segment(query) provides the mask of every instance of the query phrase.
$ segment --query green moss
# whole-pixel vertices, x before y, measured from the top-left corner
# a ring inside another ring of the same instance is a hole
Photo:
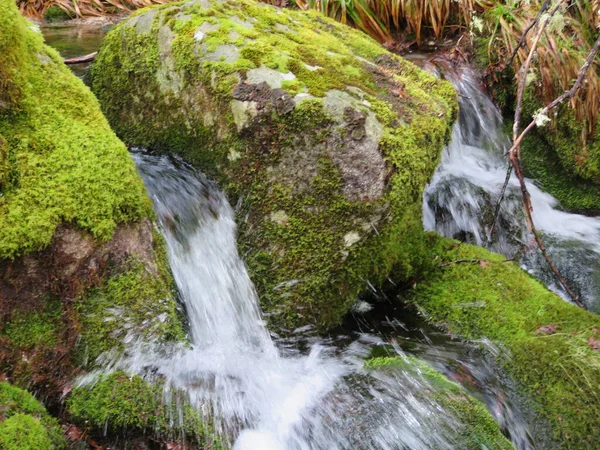
[[[450,240],[440,240],[446,249],[437,252],[437,262],[476,259],[486,259],[486,264],[459,263],[440,267],[417,286],[408,298],[426,313],[430,321],[443,325],[454,333],[473,339],[484,337],[503,343],[509,354],[501,361],[508,372],[535,401],[538,414],[552,425],[555,439],[561,442],[562,448],[577,449],[593,448],[600,438],[597,422],[600,412],[600,400],[597,389],[600,382],[600,355],[587,341],[597,336],[600,323],[598,316],[569,304],[548,290],[513,263],[501,262],[504,257],[470,245],[456,245]],[[556,325],[556,333],[548,334],[538,331],[544,325]]]
[[[56,420],[48,415],[45,409],[32,395],[25,391],[12,386],[5,382],[0,382],[0,430],[0,448],[8,450],[55,450],[66,449],[66,443],[60,427]]]
[[[7,450],[52,450],[53,446],[46,430],[38,419],[33,418],[32,416],[21,414],[16,414],[0,423],[0,448]]]
[[[73,18],[70,13],[62,9],[57,5],[51,5],[44,13],[44,19],[49,22],[59,22],[68,20]]]
[[[398,357],[379,357],[368,360],[365,365],[367,369],[379,371],[400,371],[422,376],[429,383],[421,391],[413,393],[419,397],[425,397],[435,401],[455,418],[457,422],[457,427],[442,426],[444,432],[449,434],[451,441],[457,448],[474,450],[483,448],[499,450],[515,448],[503,435],[498,424],[487,410],[484,404],[472,397],[459,385],[450,381],[425,363],[414,358],[397,356]]]
[[[538,133],[533,133],[524,140],[522,147],[522,158],[526,176],[535,179],[542,189],[557,198],[562,208],[569,211],[590,214],[600,214],[600,186],[584,180],[565,171],[556,154],[542,137]]]
[[[369,37],[310,11],[277,10],[246,0],[233,4],[215,2],[211,8],[202,9],[193,4],[182,4],[168,11],[160,6],[145,22],[140,14],[110,31],[91,70],[92,86],[117,133],[132,144],[178,153],[220,183],[234,204],[240,199],[239,243],[273,326],[288,328],[311,322],[323,329],[337,324],[368,280],[375,283],[384,279],[393,267],[406,278],[413,276],[422,262],[419,252],[425,242],[420,223],[421,193],[434,170],[456,114],[456,94],[453,87],[387,51]],[[344,113],[349,105],[356,114],[366,114],[373,128],[383,129],[379,144],[389,181],[377,198],[353,198],[344,191],[347,180],[336,159],[336,151],[358,144],[348,144],[351,132],[346,129]],[[258,109],[256,118],[234,94],[235,86],[250,76],[262,77],[293,95],[302,92],[312,96],[296,102],[288,113],[277,113],[277,99],[270,103],[264,91],[257,94],[267,105]],[[183,21],[176,19],[178,11],[190,17]],[[371,64],[380,56],[384,60],[381,66]]]
[[[2,0],[0,4],[0,15],[5,18],[0,25],[1,83],[9,87],[10,108],[0,115],[0,133],[6,142],[11,169],[10,183],[3,182],[0,201],[0,258],[11,258],[23,253],[41,249],[49,243],[57,226],[63,222],[72,222],[89,231],[100,240],[110,239],[117,223],[134,221],[149,215],[150,205],[134,166],[125,148],[111,131],[92,94],[61,62],[60,55],[43,45],[42,36],[29,28],[28,22],[20,16],[14,2]]]
[[[216,449],[222,448],[217,438],[210,430],[210,422],[201,416],[187,404],[182,393],[174,390],[166,392],[161,384],[151,384],[138,376],[130,377],[121,372],[116,372],[109,375],[104,375],[91,386],[83,386],[75,388],[67,400],[67,409],[72,421],[88,430],[99,432],[124,432],[144,434],[148,433],[164,439],[178,439],[184,437],[193,439],[200,444]]]
[[[61,323],[61,302],[58,300],[47,301],[44,311],[40,312],[29,312],[25,313],[14,311],[11,320],[4,327],[4,333],[11,341],[12,345],[22,348],[30,348],[36,346],[52,347],[57,344]]]
[[[150,274],[142,263],[132,261],[128,271],[104,281],[100,286],[89,290],[77,300],[76,307],[81,323],[81,341],[78,345],[77,363],[90,366],[101,353],[112,350],[121,351],[124,347],[124,341],[126,337],[144,338],[148,340],[167,341],[181,341],[185,337],[176,307],[175,294],[170,275],[164,272],[157,276]],[[165,272],[169,268],[164,266]]]

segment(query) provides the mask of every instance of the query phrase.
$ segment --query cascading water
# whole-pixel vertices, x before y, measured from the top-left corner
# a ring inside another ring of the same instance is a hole
[[[131,345],[128,353],[112,363],[111,369],[117,368],[166,380],[169,387],[185,390],[189,395],[190,403],[210,419],[226,444],[237,450],[382,449],[455,449],[464,447],[460,432],[467,424],[461,423],[453,411],[444,408],[427,393],[436,390],[410,359],[406,359],[407,369],[385,372],[364,370],[364,360],[373,347],[382,341],[365,334],[342,349],[334,347],[323,340],[312,344],[308,354],[288,345],[283,350],[275,345],[262,321],[257,297],[244,265],[237,253],[234,214],[225,197],[215,186],[184,164],[170,159],[137,152],[134,157],[151,196],[166,240],[171,264],[188,316],[192,346],[164,347],[157,344]],[[517,449],[532,449],[525,434],[504,414]]]
[[[452,69],[444,66],[444,74],[457,88],[460,98],[460,117],[454,127],[451,141],[443,154],[442,161],[424,195],[423,208],[425,229],[482,246],[512,258],[521,251],[520,264],[564,298],[569,299],[556,282],[526,228],[518,179],[512,176],[500,209],[494,235],[489,235],[496,204],[505,180],[508,161],[502,156],[510,147],[510,142],[503,129],[502,117],[490,99],[481,89],[478,77],[468,68]],[[600,219],[560,211],[557,200],[528,180],[527,185],[533,207],[533,219],[545,242],[549,255],[572,289],[588,309],[597,311],[600,307]]]

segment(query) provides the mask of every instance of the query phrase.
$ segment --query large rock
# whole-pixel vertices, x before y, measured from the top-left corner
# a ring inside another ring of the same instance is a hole
[[[386,50],[365,35],[311,12],[282,10],[249,1],[200,0],[178,5],[167,5],[139,12],[109,33],[91,70],[92,87],[114,129],[128,144],[179,153],[220,182],[239,212],[239,243],[272,324],[286,328],[312,323],[323,329],[336,325],[369,281],[376,285],[395,267],[405,280],[417,271],[421,238],[421,193],[437,164],[457,107],[453,88]]]
[[[0,379],[6,378],[19,385],[31,386],[51,401],[60,398],[75,375],[90,367],[101,352],[123,347],[125,340],[143,336],[177,339],[183,335],[177,315],[172,279],[169,272],[161,239],[153,230],[151,205],[126,148],[112,132],[93,95],[63,64],[59,55],[44,45],[41,34],[19,14],[14,1],[0,0]],[[150,316],[165,320],[147,321]]]

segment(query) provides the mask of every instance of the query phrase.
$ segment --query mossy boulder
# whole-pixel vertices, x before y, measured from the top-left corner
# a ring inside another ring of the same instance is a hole
[[[413,245],[421,241],[421,194],[439,160],[457,109],[455,89],[384,49],[371,38],[313,12],[282,10],[248,0],[236,1],[203,0],[162,6],[139,12],[107,34],[91,72],[92,87],[116,133],[129,144],[177,153],[220,182],[238,211],[239,243],[272,325],[285,328],[311,323],[324,330],[338,323],[368,281],[376,283],[385,278],[394,265],[406,279],[418,270]]]
[[[600,317],[570,304],[551,292],[512,262],[506,262],[503,257],[474,246],[439,238],[432,246],[435,250],[432,257],[439,264],[405,299],[414,304],[425,313],[429,320],[450,330],[455,334],[471,339],[488,338],[502,345],[507,351],[500,361],[510,376],[515,380],[534,403],[533,408],[545,422],[551,425],[554,431],[552,438],[558,443],[557,448],[574,449],[596,448],[600,440],[598,421],[600,414],[599,387],[600,383]]]
[[[472,397],[459,385],[451,381],[425,363],[412,357],[398,356],[394,357],[378,357],[370,359],[366,362],[366,369],[387,372],[398,371],[421,377],[427,382],[421,391],[413,393],[419,398],[431,399],[437,403],[455,419],[456,427],[441,426],[442,430],[436,430],[446,436],[458,448],[468,450],[473,449],[508,450],[514,448],[502,433],[500,427],[487,410],[484,404]]]
[[[67,410],[70,420],[88,431],[101,435],[121,435],[129,439],[142,435],[149,435],[164,442],[184,440],[202,443],[202,448],[221,449],[221,445],[206,417],[202,417],[199,412],[191,407],[184,393],[173,389],[165,390],[160,382],[149,383],[139,376],[129,376],[122,372],[115,372],[110,374],[101,376],[92,383],[75,388],[67,401]]]
[[[49,415],[42,404],[35,399],[30,393],[0,381],[0,448],[4,450],[58,450],[67,448],[67,444],[57,420]]]
[[[153,228],[151,203],[125,146],[111,130],[90,90],[64,66],[59,54],[44,45],[42,36],[33,25],[20,16],[14,1],[0,0],[0,169],[0,373],[18,385],[33,386],[50,400],[57,400],[64,388],[80,370],[91,366],[100,352],[123,345],[124,335],[119,333],[125,324],[136,336],[182,340],[183,334],[176,309],[173,281],[166,262],[163,242]],[[117,310],[127,323],[111,319]]]

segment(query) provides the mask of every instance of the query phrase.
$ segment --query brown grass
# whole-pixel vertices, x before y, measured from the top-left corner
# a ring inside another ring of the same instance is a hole
[[[167,3],[172,0],[18,0],[17,3],[22,14],[27,17],[36,18],[41,19],[48,8],[56,5],[73,17],[98,17],[116,14],[122,12],[130,12],[134,10],[155,4]]]

